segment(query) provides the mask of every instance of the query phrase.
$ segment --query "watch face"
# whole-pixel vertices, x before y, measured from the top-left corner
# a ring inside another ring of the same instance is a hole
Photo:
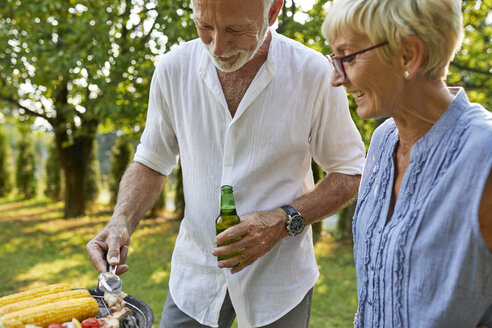
[[[290,232],[294,235],[300,234],[303,231],[304,227],[304,223],[303,218],[299,215],[296,215],[292,216],[289,226],[289,228]]]

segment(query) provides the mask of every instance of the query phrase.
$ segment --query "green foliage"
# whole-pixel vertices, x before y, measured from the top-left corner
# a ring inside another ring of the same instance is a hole
[[[45,168],[46,178],[44,194],[50,198],[55,201],[59,201],[61,198],[61,191],[62,183],[61,185],[62,174],[62,170],[58,156],[56,146],[54,142],[49,145],[47,152],[47,158],[45,162]]]
[[[139,133],[144,125],[150,81],[157,57],[174,45],[197,36],[191,16],[190,1],[184,0],[143,2],[139,1],[113,1],[109,0],[93,1],[5,0],[0,9],[0,39],[8,41],[0,44],[0,108],[4,108],[8,115],[40,117],[50,124],[62,153],[60,159],[66,175],[83,175],[86,169],[84,164],[81,170],[68,170],[76,165],[77,155],[85,156],[90,153],[90,141],[98,129],[107,130],[119,127],[128,134]],[[66,200],[70,203],[83,198],[80,194],[72,195],[83,190],[70,185],[66,189]],[[74,206],[67,204],[67,215],[80,215],[81,207],[71,211]],[[71,176],[66,178],[66,182],[80,180]]]
[[[188,0],[142,2],[132,1],[121,2],[108,0],[54,1],[7,0],[0,10],[0,39],[9,41],[0,44],[0,64],[2,68],[0,75],[0,100],[14,111],[18,109],[20,115],[27,114],[45,118],[55,128],[71,129],[72,139],[86,132],[83,122],[94,120],[107,123],[110,127],[121,125],[127,129],[135,123],[144,124],[149,84],[157,57],[177,43],[197,36],[194,25],[190,17],[191,11]],[[33,88],[20,88],[23,83]],[[28,102],[35,106],[22,106]]]
[[[3,124],[0,127],[0,198],[6,196],[12,189],[11,177],[10,162],[9,163],[10,157],[10,150],[8,141],[7,137],[2,128]]]
[[[480,103],[486,107],[489,111],[492,111],[492,50],[491,46],[492,38],[492,0],[483,0],[475,1],[465,0],[463,3],[463,18],[465,29],[465,35],[463,45],[450,66],[450,73],[447,78],[448,85],[456,85],[463,86],[467,92],[470,101]]]
[[[18,151],[16,161],[16,185],[18,193],[22,195],[27,199],[35,198],[37,191],[36,164],[32,138],[30,128],[25,126],[19,126],[21,136],[16,147]]]
[[[89,158],[89,169],[87,172],[85,183],[85,198],[87,205],[94,205],[98,198],[101,183],[100,179],[99,168],[99,161],[97,156],[98,152],[98,145],[95,140]]]
[[[115,140],[115,143],[112,149],[110,160],[110,168],[109,187],[111,198],[111,203],[114,204],[116,203],[119,184],[124,173],[126,169],[131,161],[133,157],[133,147],[131,142],[126,136],[122,135]]]
[[[178,160],[176,176],[177,180],[175,192],[175,197],[174,201],[175,205],[175,212],[178,218],[181,219],[184,217],[185,202],[183,188],[182,168],[180,162]]]

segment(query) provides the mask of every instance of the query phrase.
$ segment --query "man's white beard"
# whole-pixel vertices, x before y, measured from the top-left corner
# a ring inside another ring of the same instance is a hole
[[[259,34],[259,41],[255,49],[249,51],[241,49],[234,49],[223,55],[220,57],[231,57],[239,54],[239,57],[235,61],[231,62],[224,62],[219,60],[213,53],[213,47],[212,43],[204,44],[210,57],[214,63],[217,68],[221,71],[226,73],[233,72],[238,70],[242,67],[254,57],[266,38],[268,33],[268,18],[267,16],[262,27]]]

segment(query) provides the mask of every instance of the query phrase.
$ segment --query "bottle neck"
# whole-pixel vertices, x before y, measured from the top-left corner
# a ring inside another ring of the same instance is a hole
[[[221,195],[221,203],[220,210],[222,214],[229,214],[236,211],[235,210],[236,208],[232,190],[222,190]]]

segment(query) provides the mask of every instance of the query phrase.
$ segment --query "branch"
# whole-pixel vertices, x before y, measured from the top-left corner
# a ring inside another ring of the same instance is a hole
[[[481,74],[488,75],[492,75],[491,73],[487,71],[474,68],[473,68],[466,66],[453,62],[451,62],[451,65],[461,70],[464,70]]]
[[[1,95],[0,94],[0,99],[2,99],[16,106],[20,109],[22,109],[29,115],[30,115],[42,118],[51,123],[51,122],[50,118],[45,115],[41,113],[36,112],[20,104],[17,100],[12,97]]]

